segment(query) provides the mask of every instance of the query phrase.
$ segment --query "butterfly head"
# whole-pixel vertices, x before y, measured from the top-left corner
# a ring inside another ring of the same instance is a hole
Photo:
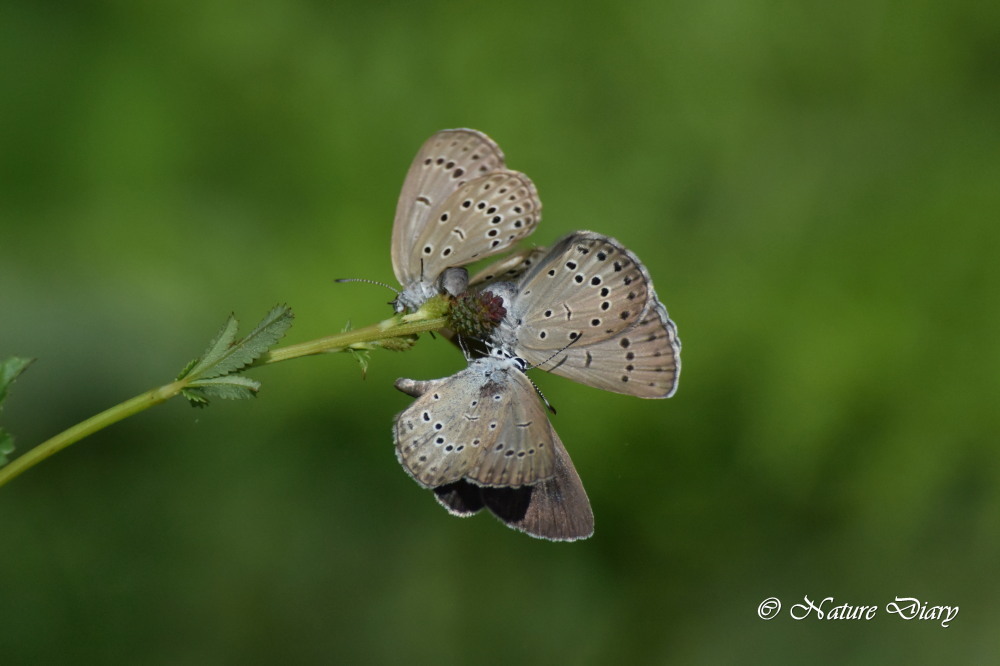
[[[433,283],[420,280],[409,284],[400,292],[397,297],[392,303],[394,309],[396,313],[401,313],[407,311],[415,312],[427,301],[438,293],[438,287]]]

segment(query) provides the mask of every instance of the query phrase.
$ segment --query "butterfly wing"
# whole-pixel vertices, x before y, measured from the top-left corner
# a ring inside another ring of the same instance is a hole
[[[526,375],[512,364],[498,359],[484,358],[473,362],[469,367],[445,379],[422,382],[402,379],[397,381],[397,388],[412,395],[419,394],[414,403],[397,417],[394,434],[398,459],[410,475],[424,487],[436,487],[464,479],[482,486],[520,486],[534,483],[553,476],[555,461],[553,434],[543,407]]]
[[[594,518],[589,499],[578,474],[562,442],[553,430],[552,436],[555,447],[555,472],[551,478],[532,485],[515,488],[494,488],[478,486],[464,480],[434,488],[435,498],[453,515],[464,517],[473,515],[486,506],[503,524],[534,537],[558,541],[571,541],[590,537],[594,530]]]
[[[450,514],[460,517],[469,517],[483,509],[485,505],[482,498],[483,487],[461,480],[456,482],[433,488],[435,498]],[[523,490],[530,491],[531,486],[524,486]]]
[[[522,276],[540,259],[547,254],[548,250],[544,247],[535,247],[520,250],[489,264],[469,278],[468,283],[469,287],[481,287],[499,281],[516,281]]]
[[[470,180],[504,168],[504,155],[495,142],[483,133],[472,129],[453,129],[437,132],[426,141],[416,155],[405,178],[397,206],[393,229],[391,253],[394,272],[400,283],[405,286],[422,278],[421,261],[416,242],[432,216],[448,197]],[[427,271],[428,278],[433,279],[438,274]]]
[[[436,208],[413,240],[411,251],[419,263],[422,259],[425,277],[434,277],[448,266],[462,266],[504,251],[532,232],[540,219],[541,204],[536,190],[530,179],[522,173],[508,170],[498,170],[486,175],[470,180],[462,185]]]
[[[508,526],[535,537],[559,541],[571,541],[590,537],[594,530],[594,518],[590,503],[580,478],[566,450],[558,436],[552,428],[553,441],[556,447],[555,472],[551,478],[523,488],[482,488],[481,496],[484,504],[494,515]]]
[[[589,345],[573,345],[537,367],[596,388],[643,398],[669,398],[677,389],[681,365],[680,356],[681,345],[674,322],[668,318],[665,308],[657,300],[633,326],[608,339]]]
[[[512,300],[510,312],[500,332],[499,341],[517,356],[540,368],[601,389],[643,397],[669,397],[675,391],[680,368],[680,343],[675,326],[656,296],[647,270],[635,255],[613,238],[583,231],[570,234],[562,239],[524,275]]]

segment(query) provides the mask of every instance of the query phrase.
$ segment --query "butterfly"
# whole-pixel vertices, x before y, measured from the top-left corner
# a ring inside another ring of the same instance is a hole
[[[574,231],[558,241],[515,282],[501,282],[485,287],[504,300],[506,315],[487,343],[494,355],[516,358],[530,365],[600,389],[646,398],[667,398],[675,393],[679,377],[681,344],[676,327],[656,295],[647,269],[630,250],[613,238],[589,231]]]
[[[403,288],[394,302],[395,311],[415,310],[436,294],[446,292],[455,295],[467,286],[460,281],[449,283],[442,279],[444,269],[462,266],[504,252],[533,231],[541,218],[541,205],[534,183],[522,173],[505,169],[503,153],[494,141],[481,132],[470,129],[451,129],[435,133],[421,147],[407,173],[398,202],[393,226],[391,254],[394,273]]]
[[[567,451],[549,421],[543,405],[522,366],[514,360],[489,356],[473,360],[466,369],[444,379],[420,381],[400,378],[395,387],[417,398],[411,406],[397,417],[394,433],[398,460],[417,483],[434,491],[436,499],[453,515],[470,516],[486,507],[508,526],[537,537],[560,541],[587,538],[593,533],[594,520],[590,502]]]
[[[565,448],[548,419],[543,404],[525,372],[532,365],[598,388],[649,398],[668,398],[675,392],[680,369],[680,343],[675,326],[655,294],[649,274],[638,258],[615,239],[588,231],[570,233],[525,268],[516,282],[484,280],[483,292],[502,300],[506,313],[486,342],[489,355],[471,360],[467,368],[449,377],[431,381],[397,380],[396,387],[418,399],[397,417],[394,434],[399,462],[418,483],[434,490],[436,498],[454,515],[470,515],[485,507],[508,525],[534,536],[556,540],[583,539],[593,533],[593,515],[585,490]]]

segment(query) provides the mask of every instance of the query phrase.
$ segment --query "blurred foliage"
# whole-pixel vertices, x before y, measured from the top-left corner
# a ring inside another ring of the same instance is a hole
[[[365,379],[349,355],[304,359],[252,372],[264,384],[258,400],[193,410],[179,400],[135,417],[67,450],[0,491],[0,662],[14,663],[772,663],[805,657],[814,663],[990,662],[998,659],[1000,502],[997,402],[1000,172],[1000,4],[975,2],[615,2],[470,4],[453,2],[69,3],[12,1],[4,6],[0,40],[0,354],[38,357],[4,406],[4,427],[18,436],[19,452],[115,402],[169,380],[228,311],[252,314],[287,301],[297,314],[288,342],[303,341],[387,317],[389,293],[371,285],[331,283],[338,276],[390,280],[389,231],[402,177],[420,142],[439,128],[465,126],[486,130],[537,184],[545,207],[536,244],[582,227],[615,236],[643,257],[684,341],[684,373],[676,398],[652,402],[612,395],[533,373],[559,414],[553,419],[590,493],[598,525],[592,540],[570,545],[534,541],[488,518],[452,519],[400,469],[393,456],[390,421],[411,400],[391,388],[395,377],[444,377],[465,365],[453,348],[429,337],[409,353],[374,352]],[[962,607],[951,627],[881,615],[870,622],[759,620],[755,608],[768,596],[793,605],[806,596],[883,607],[897,595]]]

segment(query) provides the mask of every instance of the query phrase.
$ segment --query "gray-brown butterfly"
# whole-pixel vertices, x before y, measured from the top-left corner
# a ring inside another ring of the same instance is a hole
[[[534,184],[522,173],[506,169],[503,154],[495,142],[481,132],[469,128],[439,131],[428,139],[417,154],[406,176],[397,206],[393,229],[391,252],[394,274],[404,288],[393,304],[397,312],[418,309],[425,301],[443,290],[451,291],[438,280],[446,268],[462,266],[503,252],[532,232],[540,220],[541,204]]]
[[[675,325],[656,296],[648,271],[635,255],[615,239],[589,231],[576,231],[562,238],[515,283],[501,282],[486,287],[505,302],[506,316],[488,341],[493,356],[521,359],[524,363],[601,389],[647,398],[667,398],[675,393],[679,377],[681,344]]]
[[[524,366],[515,359],[492,356],[472,360],[466,369],[444,379],[421,381],[399,379],[395,387],[417,398],[414,403],[397,417],[394,434],[397,456],[404,469],[422,486],[433,489],[439,502],[454,515],[469,516],[486,507],[507,525],[536,537],[568,541],[589,537],[593,532],[593,513],[581,481],[563,445],[547,417],[544,406],[524,371]]]

